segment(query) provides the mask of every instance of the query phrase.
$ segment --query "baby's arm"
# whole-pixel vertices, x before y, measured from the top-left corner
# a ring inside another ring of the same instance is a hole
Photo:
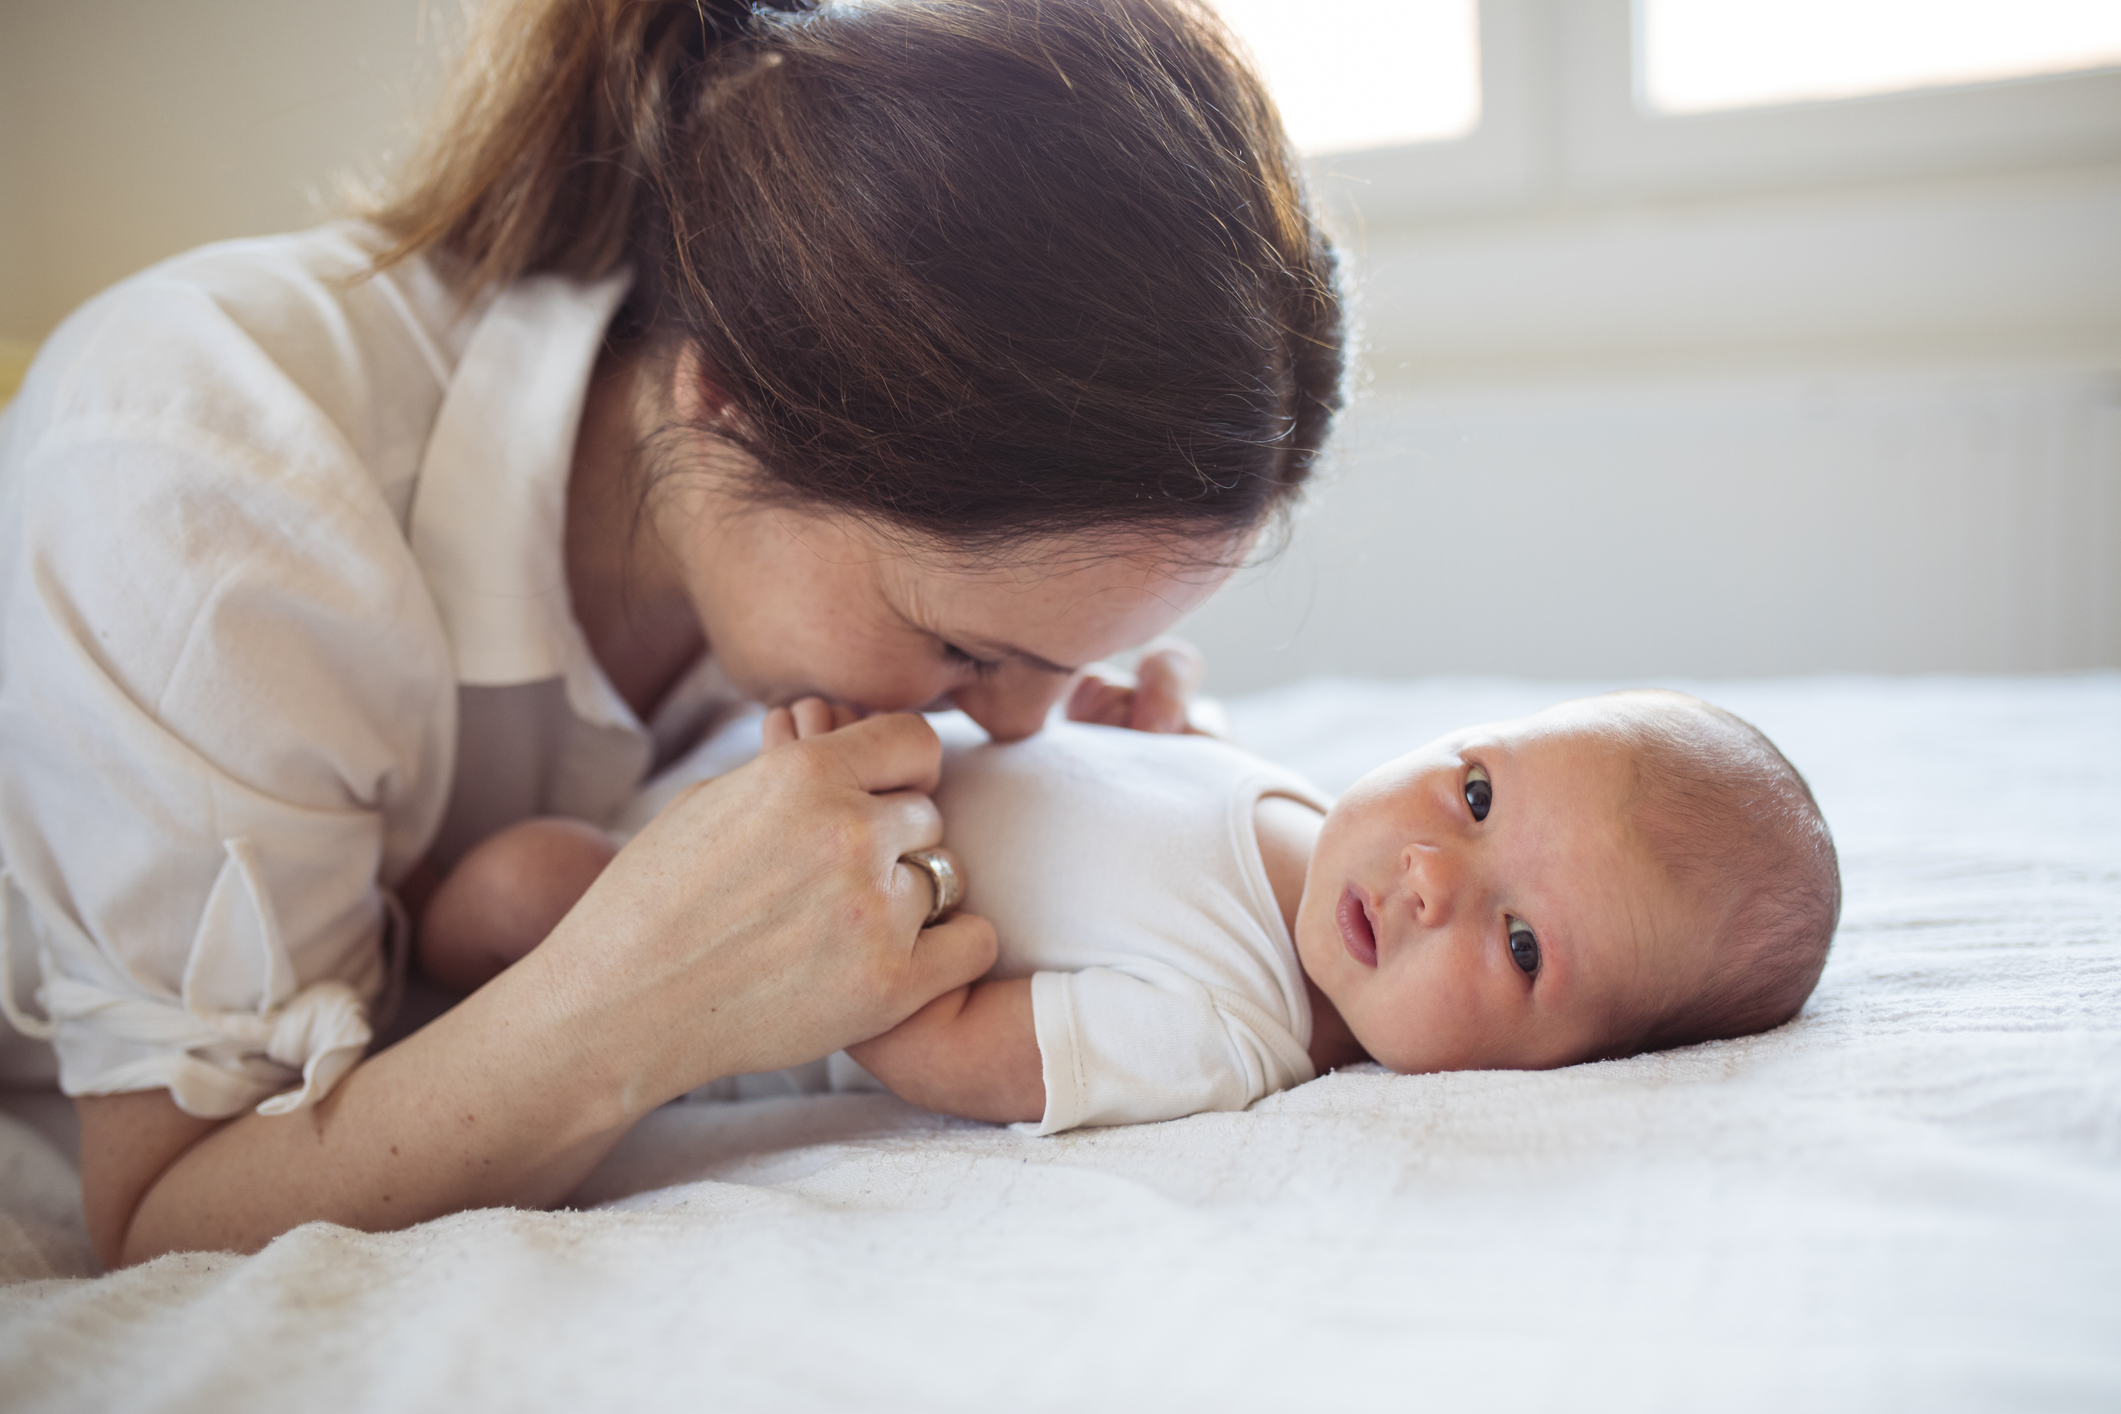
[[[493,835],[471,850],[442,881],[420,913],[416,945],[422,971],[438,984],[463,993],[473,991],[533,950],[561,921],[615,856],[616,848],[604,833],[581,821],[552,817],[527,820]]]
[[[943,995],[890,1031],[847,1051],[891,1091],[908,1102],[940,1112],[997,1123],[1040,1120],[1046,1104],[1041,1056],[1035,1032],[1030,979],[984,980]]]

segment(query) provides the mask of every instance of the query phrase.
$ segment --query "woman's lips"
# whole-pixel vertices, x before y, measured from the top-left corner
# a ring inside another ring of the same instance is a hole
[[[1375,968],[1377,961],[1377,947],[1374,927],[1367,908],[1355,887],[1351,885],[1344,892],[1337,908],[1337,921],[1344,944],[1349,954],[1365,967]]]

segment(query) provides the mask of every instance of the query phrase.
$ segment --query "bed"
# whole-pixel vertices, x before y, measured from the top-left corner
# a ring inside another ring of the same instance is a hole
[[[2018,679],[1822,679],[1715,684],[1698,689],[1758,722],[1808,774],[1837,833],[1848,889],[1841,933],[1819,991],[1797,1021],[1767,1036],[1555,1072],[1395,1077],[1369,1066],[1333,1074],[1234,1114],[1044,1138],[931,1116],[875,1094],[672,1104],[645,1121],[562,1212],[480,1211],[379,1237],[312,1224],[253,1256],[185,1255],[98,1277],[82,1237],[63,1100],[18,1089],[0,1110],[0,1406],[9,1409],[1009,1409],[1146,1408],[2110,1409],[2121,1407],[2121,673]],[[1530,710],[1588,685],[1436,680],[1399,684],[1315,680],[1231,703],[1238,736],[1337,791],[1376,761],[1460,722]]]

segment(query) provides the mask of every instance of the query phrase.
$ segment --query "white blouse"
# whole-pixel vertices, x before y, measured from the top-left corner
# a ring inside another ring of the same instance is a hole
[[[426,854],[444,866],[488,832],[535,813],[608,818],[659,760],[678,755],[730,700],[727,685],[705,660],[644,725],[608,683],[572,613],[562,554],[566,483],[588,378],[627,282],[530,277],[468,307],[421,261],[361,279],[378,238],[363,226],[344,225],[202,249],[131,278],[80,309],[47,343],[0,425],[0,1000],[16,1031],[50,1040],[70,1096],[166,1088],[190,1114],[283,1113],[316,1102],[360,1057],[395,996],[408,934],[391,890]]]

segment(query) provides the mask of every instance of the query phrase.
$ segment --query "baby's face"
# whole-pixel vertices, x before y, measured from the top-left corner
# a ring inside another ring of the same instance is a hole
[[[1341,799],[1323,824],[1300,907],[1295,938],[1303,967],[1373,1058],[1399,1072],[1552,1067],[1598,1056],[1675,992],[1698,982],[1706,961],[1677,892],[1629,828],[1625,807],[1635,778],[1627,748],[1609,732],[1625,699],[1586,699],[1526,718],[1456,731],[1368,774]]]

